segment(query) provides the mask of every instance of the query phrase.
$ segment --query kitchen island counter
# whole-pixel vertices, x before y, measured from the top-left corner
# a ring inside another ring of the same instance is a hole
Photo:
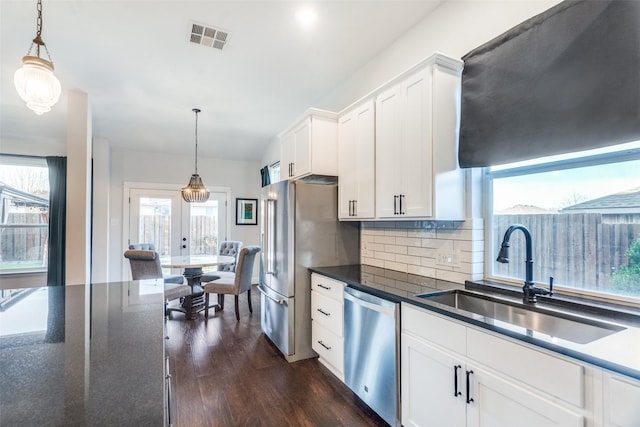
[[[71,286],[47,287],[16,290],[0,309],[0,425],[96,426],[100,425],[137,426],[162,426],[165,422],[165,401],[163,307],[163,282],[152,280]]]

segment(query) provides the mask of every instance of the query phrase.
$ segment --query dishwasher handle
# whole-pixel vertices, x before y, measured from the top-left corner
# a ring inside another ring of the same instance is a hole
[[[345,302],[349,301],[360,306],[380,313],[391,317],[395,317],[397,308],[397,303],[363,292],[348,287],[344,289],[344,296]]]

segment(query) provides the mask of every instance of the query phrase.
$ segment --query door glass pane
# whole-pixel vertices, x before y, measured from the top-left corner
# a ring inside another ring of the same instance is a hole
[[[168,198],[140,197],[139,208],[139,218],[138,237],[137,242],[142,243],[153,243],[160,256],[169,256],[171,253],[171,206],[172,200]]]
[[[190,255],[212,255],[218,253],[219,220],[219,204],[218,200],[209,200],[203,203],[190,203]]]

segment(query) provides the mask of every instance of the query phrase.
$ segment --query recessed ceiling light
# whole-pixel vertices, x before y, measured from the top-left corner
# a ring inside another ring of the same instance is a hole
[[[299,9],[296,16],[301,25],[306,28],[310,28],[315,24],[317,17],[316,11],[312,8],[308,6]]]

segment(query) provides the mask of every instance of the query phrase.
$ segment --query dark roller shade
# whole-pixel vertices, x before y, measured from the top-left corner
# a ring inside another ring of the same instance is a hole
[[[530,19],[464,56],[459,154],[460,167],[482,167],[640,140],[640,1],[589,1],[566,1]]]

